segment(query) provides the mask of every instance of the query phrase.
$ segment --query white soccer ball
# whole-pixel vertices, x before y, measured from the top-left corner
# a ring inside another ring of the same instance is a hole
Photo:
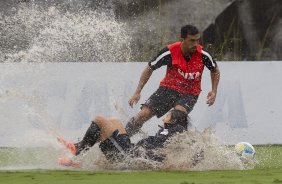
[[[252,160],[254,159],[255,151],[254,147],[249,143],[247,142],[240,142],[235,145],[235,151],[236,153],[243,162],[253,161]]]

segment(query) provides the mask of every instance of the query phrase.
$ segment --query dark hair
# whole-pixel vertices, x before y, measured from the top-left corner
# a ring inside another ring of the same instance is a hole
[[[178,110],[174,109],[170,111],[171,113],[171,117],[172,123],[179,124],[185,128],[186,129],[187,129],[189,122],[188,114],[185,112]]]
[[[187,37],[189,35],[195,35],[199,33],[199,31],[195,26],[191,25],[186,25],[182,27],[181,30],[181,38],[183,38],[183,39]]]

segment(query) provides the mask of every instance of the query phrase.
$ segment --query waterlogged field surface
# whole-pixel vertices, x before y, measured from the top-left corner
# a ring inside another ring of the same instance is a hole
[[[34,164],[40,163],[45,166],[48,160],[40,160],[39,155],[43,152],[48,152],[48,150],[44,150],[42,149],[36,153],[36,151],[32,149],[27,150],[6,148],[1,149],[0,154],[1,167],[0,176],[0,183],[11,183],[15,184],[22,183],[66,183],[70,184],[75,183],[118,183],[136,183],[134,184],[142,183],[163,183],[161,184],[170,183],[188,184],[205,183],[276,183],[282,183],[282,146],[278,145],[268,145],[264,146],[255,146],[256,152],[256,158],[258,162],[253,169],[241,170],[219,170],[206,170],[202,171],[168,170],[149,170],[144,171],[136,170],[118,170],[96,171],[66,168],[58,167],[56,168],[49,164],[50,169],[34,169]],[[25,159],[21,156],[21,160],[11,157],[18,156],[18,154],[24,154],[30,159]],[[17,163],[27,166],[20,168],[21,167],[16,168]],[[54,162],[51,158],[48,163]],[[58,155],[61,153],[55,153]]]

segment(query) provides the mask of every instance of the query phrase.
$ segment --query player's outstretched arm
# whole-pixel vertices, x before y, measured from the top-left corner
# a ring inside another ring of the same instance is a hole
[[[218,85],[219,83],[220,75],[220,71],[218,66],[217,66],[215,71],[211,71],[210,76],[211,76],[212,90],[208,93],[207,100],[207,104],[210,106],[214,104],[216,98]]]
[[[140,78],[139,82],[134,94],[133,95],[129,100],[128,102],[131,107],[137,103],[138,103],[138,100],[139,102],[141,96],[141,92],[143,88],[151,76],[153,72],[153,70],[148,66],[146,66],[146,67],[143,71]]]

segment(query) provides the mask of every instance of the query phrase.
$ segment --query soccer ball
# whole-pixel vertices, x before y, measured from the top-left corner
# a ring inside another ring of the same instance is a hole
[[[255,151],[254,147],[249,143],[247,142],[240,142],[235,145],[235,151],[236,153],[243,162],[247,162],[252,160],[254,159]]]

